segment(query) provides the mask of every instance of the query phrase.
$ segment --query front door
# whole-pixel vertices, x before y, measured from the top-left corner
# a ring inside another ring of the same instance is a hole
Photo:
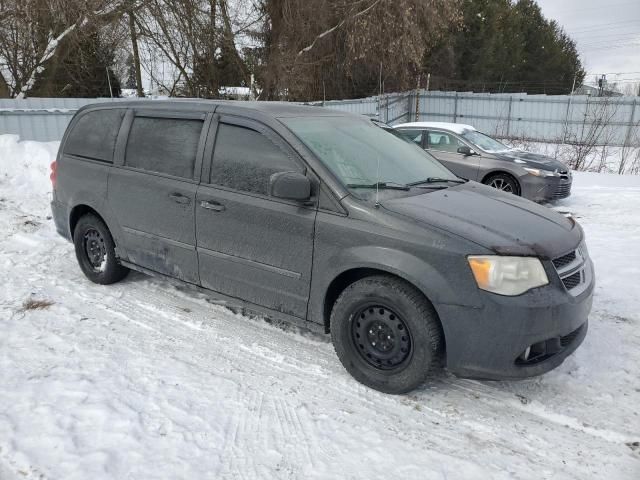
[[[205,136],[203,130],[205,115],[196,114],[180,118],[152,111],[129,112],[125,120],[126,126],[130,125],[127,139],[119,142],[123,147],[108,180],[108,202],[124,233],[125,246],[131,262],[145,268],[195,284],[199,283],[197,257],[195,247],[195,200],[200,173]]]
[[[305,168],[293,150],[271,130],[259,123],[223,114],[212,127],[215,137],[215,151],[205,159],[202,183],[198,190],[196,204],[197,251],[202,285],[220,293],[305,319],[310,286],[316,206],[315,198],[308,204],[269,197],[269,179],[272,173],[290,171],[305,172]]]
[[[429,130],[427,136],[427,148],[429,152],[446,167],[459,177],[474,180],[478,179],[479,171],[480,155],[465,155],[457,152],[458,147],[467,145],[455,135],[447,132],[434,130]]]

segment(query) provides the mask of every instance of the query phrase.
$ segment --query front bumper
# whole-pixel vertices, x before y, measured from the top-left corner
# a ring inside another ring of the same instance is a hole
[[[451,305],[437,305],[442,322],[445,335],[447,368],[458,376],[485,379],[519,379],[542,374],[555,368],[581,344],[586,335],[588,327],[588,318],[592,305],[594,282],[592,277],[590,284],[580,295],[574,297],[566,291],[562,285],[556,282],[515,297],[507,297],[484,292],[484,305],[480,308]],[[529,361],[523,361],[523,354],[529,348]]]
[[[519,178],[521,189],[521,194],[523,197],[536,202],[544,202],[557,200],[569,197],[571,193],[572,181],[572,177],[568,175],[560,177],[538,177],[528,174]]]

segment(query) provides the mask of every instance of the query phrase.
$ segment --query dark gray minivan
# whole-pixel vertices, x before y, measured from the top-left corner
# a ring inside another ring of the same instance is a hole
[[[406,392],[422,384],[431,368],[443,364],[456,375],[488,379],[520,378],[540,374],[558,366],[585,338],[595,279],[581,227],[573,220],[529,201],[456,176],[416,146],[373,125],[368,119],[333,110],[279,103],[194,101],[142,101],[86,106],[76,113],[65,134],[51,176],[54,185],[52,208],[57,231],[74,242],[80,268],[91,281],[107,285],[123,278],[130,269],[179,280],[239,306],[330,334],[340,361],[357,380],[375,389],[392,393]]]

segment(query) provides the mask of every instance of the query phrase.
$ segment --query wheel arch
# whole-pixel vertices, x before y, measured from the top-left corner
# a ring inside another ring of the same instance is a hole
[[[395,278],[404,281],[420,292],[431,306],[435,312],[437,320],[440,325],[441,333],[443,341],[443,351],[446,344],[446,340],[441,319],[435,304],[427,293],[416,282],[404,275],[400,274],[392,269],[381,267],[354,267],[343,271],[334,278],[330,283],[325,294],[323,304],[323,320],[325,333],[330,333],[330,318],[333,307],[340,294],[350,285],[361,279],[372,276],[381,275]]]
[[[70,212],[68,221],[71,238],[73,238],[74,232],[78,222],[83,215],[89,214],[93,214],[105,223],[109,229],[109,226],[104,217],[94,208],[89,205],[85,204],[80,204],[73,207]]]

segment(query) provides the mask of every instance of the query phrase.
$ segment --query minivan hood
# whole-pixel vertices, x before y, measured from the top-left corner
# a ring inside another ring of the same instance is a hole
[[[467,239],[499,254],[526,255],[533,255],[551,259],[564,254],[575,248],[582,239],[582,230],[576,222],[548,208],[514,195],[505,193],[481,184],[471,181],[464,184],[437,191],[427,191],[419,195],[384,200],[380,203],[385,209],[424,224],[436,227]]]
[[[493,153],[498,159],[512,161],[519,164],[524,167],[528,167],[561,172],[568,172],[569,168],[563,163],[553,158],[543,155],[524,151],[517,149],[513,149],[500,152]]]

